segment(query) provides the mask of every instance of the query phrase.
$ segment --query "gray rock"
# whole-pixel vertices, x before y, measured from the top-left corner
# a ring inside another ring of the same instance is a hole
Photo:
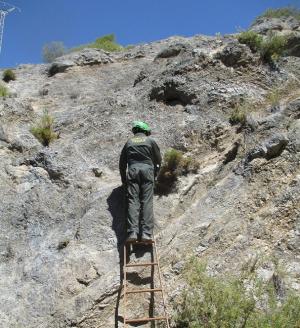
[[[181,53],[181,52],[185,51],[187,47],[185,44],[177,43],[178,44],[173,44],[164,49],[160,51],[156,57],[156,59],[162,58],[166,58],[175,57]]]
[[[253,60],[249,52],[249,48],[244,45],[234,43],[227,45],[222,49],[222,51],[215,54],[215,58],[221,60],[221,61],[225,66],[232,67],[246,66],[250,64]]]
[[[62,73],[66,71],[69,68],[74,66],[75,64],[76,63],[70,60],[62,60],[58,62],[53,62],[49,68],[49,76],[53,76],[58,73]]]
[[[289,141],[286,135],[277,133],[267,140],[260,145],[250,151],[247,155],[246,160],[247,162],[251,161],[256,158],[266,158],[267,160],[280,156],[280,155],[283,151],[287,145]]]
[[[8,142],[7,136],[2,126],[0,124],[0,140],[6,142]]]
[[[290,128],[288,134],[289,144],[288,148],[296,152],[300,152],[300,121],[299,119],[295,121]]]
[[[292,31],[298,30],[300,26],[299,20],[293,17],[269,18],[271,17],[261,17],[257,19],[256,19],[254,23],[252,25],[250,29],[253,31],[258,32],[256,33],[266,34],[270,31],[281,31],[285,30]]]
[[[286,48],[286,54],[290,56],[295,56],[300,57],[300,32],[298,33],[292,33],[288,38]]]
[[[113,62],[113,59],[109,55],[109,54],[99,49],[91,49],[87,48],[77,52],[71,53],[61,57],[50,66],[49,71],[49,77],[59,73],[65,72],[69,68],[75,66],[96,65],[105,64]]]
[[[185,85],[185,78],[175,77],[173,78],[168,78],[164,80],[159,82],[158,86],[153,87],[149,95],[151,101],[152,100],[161,101],[171,105],[181,104],[185,106],[186,105],[191,104],[196,97],[196,93],[191,90],[188,90]]]
[[[265,142],[264,146],[266,150],[266,154],[265,155],[266,159],[271,159],[280,155],[287,145],[289,141],[286,135],[284,134],[277,134]]]

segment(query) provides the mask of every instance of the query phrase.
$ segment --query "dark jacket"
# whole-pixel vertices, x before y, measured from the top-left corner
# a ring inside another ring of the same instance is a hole
[[[157,144],[152,138],[148,137],[143,133],[137,133],[127,141],[123,148],[120,156],[119,167],[122,183],[126,183],[126,167],[131,165],[139,163],[149,165],[154,167],[155,175],[158,171],[162,160],[159,148]]]

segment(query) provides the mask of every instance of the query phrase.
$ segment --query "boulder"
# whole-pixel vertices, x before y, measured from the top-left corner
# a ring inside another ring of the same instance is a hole
[[[283,17],[279,18],[265,17],[260,17],[255,20],[255,21],[250,28],[250,30],[254,31],[254,32],[266,35],[269,31],[282,31],[287,30],[294,31],[299,30],[300,24],[298,20],[293,17]]]
[[[58,73],[62,73],[66,71],[69,68],[74,66],[75,64],[73,61],[69,60],[61,60],[63,61],[59,61],[52,63],[50,67],[48,72],[49,74],[49,76],[53,76]]]
[[[178,55],[182,52],[186,50],[187,46],[186,45],[181,43],[177,43],[177,44],[170,45],[170,46],[161,50],[158,54],[155,59],[163,58],[167,58],[174,57]]]
[[[50,66],[49,71],[49,77],[59,73],[65,72],[69,68],[73,66],[79,66],[94,65],[105,64],[113,62],[113,60],[108,53],[105,52],[100,49],[91,49],[87,48],[80,51],[71,53],[61,57]]]
[[[300,33],[292,33],[288,38],[288,39],[286,47],[287,48],[286,53],[287,55],[292,56],[300,57]]]
[[[251,53],[247,46],[235,43],[231,43],[224,47],[221,51],[216,53],[215,55],[215,59],[219,59],[225,66],[232,67],[246,66],[250,64],[253,60]]]
[[[288,139],[286,135],[282,133],[277,133],[265,141],[261,144],[249,151],[249,152],[246,157],[246,162],[250,162],[254,159],[259,158],[264,158],[268,160],[276,157],[280,155],[287,145],[289,140]]]

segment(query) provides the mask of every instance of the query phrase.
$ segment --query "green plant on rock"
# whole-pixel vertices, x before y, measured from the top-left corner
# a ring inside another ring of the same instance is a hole
[[[48,111],[44,111],[43,115],[40,120],[36,125],[36,126],[31,127],[30,132],[45,146],[49,146],[50,142],[58,138],[58,134],[53,130],[53,125],[54,121],[53,117],[48,114]]]
[[[289,36],[278,35],[273,33],[264,38],[259,34],[253,31],[244,31],[239,34],[237,38],[240,43],[248,45],[251,50],[259,53],[261,58],[263,61],[271,64],[278,60],[284,53],[287,47]]]
[[[16,76],[13,70],[9,69],[6,69],[3,73],[3,81],[9,83],[7,82],[14,81],[16,78]]]
[[[156,192],[160,194],[167,194],[173,190],[175,186],[177,180],[179,176],[188,174],[189,173],[195,173],[199,170],[199,165],[198,161],[191,157],[186,156],[185,157],[181,151],[171,148],[164,153],[163,163],[158,175],[156,187]]]
[[[267,95],[267,101],[270,103],[271,107],[275,107],[279,106],[281,96],[280,89],[278,88],[273,88]]]
[[[217,277],[211,276],[206,273],[206,267],[197,259],[193,259],[186,266],[184,274],[187,284],[185,289],[175,306],[176,312],[175,320],[177,328],[246,328],[292,328],[299,327],[300,321],[300,297],[290,292],[282,302],[278,302],[276,292],[273,281],[266,282],[262,282],[254,273],[248,282],[243,277],[226,274]]]
[[[123,49],[123,47],[116,43],[114,34],[110,34],[96,39],[94,43],[96,48],[99,48],[110,52],[119,51]]]
[[[250,111],[250,104],[246,103],[248,102],[242,102],[244,103],[239,103],[235,105],[231,113],[229,118],[229,122],[234,125],[236,124],[245,125],[247,119],[247,115]]]
[[[248,45],[251,50],[253,51],[257,51],[260,49],[263,39],[263,37],[257,33],[253,31],[243,31],[245,32],[241,32],[238,36],[238,40],[240,43]]]
[[[261,58],[265,61],[271,63],[278,60],[283,54],[286,48],[287,42],[287,38],[286,36],[276,35],[270,35],[262,42],[259,50],[260,52]]]
[[[7,89],[5,85],[0,84],[0,97],[5,97],[9,95],[7,94],[9,94]]]
[[[122,46],[117,43],[116,44],[116,39],[114,34],[107,34],[109,35],[105,35],[96,39],[95,42],[84,45],[79,46],[74,48],[70,50],[71,52],[80,50],[86,48],[94,48],[101,49],[105,51],[111,52],[120,51],[124,49]]]

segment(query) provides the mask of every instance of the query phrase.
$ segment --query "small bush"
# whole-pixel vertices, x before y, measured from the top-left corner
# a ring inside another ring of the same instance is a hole
[[[0,84],[0,97],[5,97],[9,95],[7,94],[9,94],[7,89],[5,85]]]
[[[281,96],[280,91],[280,89],[276,88],[274,88],[269,92],[267,96],[267,100],[271,105],[271,107],[275,107],[279,106]]]
[[[196,173],[199,168],[199,164],[196,160],[191,157],[184,157],[182,152],[178,150],[172,148],[167,150],[164,156],[163,163],[158,175],[156,187],[156,192],[160,194],[167,194],[173,190],[175,186],[177,180],[179,176],[188,174],[189,173]]]
[[[47,111],[44,111],[44,113],[39,123],[35,126],[31,127],[30,132],[45,146],[49,146],[50,142],[58,138],[58,134],[54,132],[53,127],[54,118],[50,116]]]
[[[71,48],[71,52],[76,51],[78,51],[85,48],[94,48],[101,49],[105,51],[111,52],[120,51],[124,49],[122,46],[116,43],[115,36],[114,34],[110,34],[97,38],[95,41],[95,42],[88,44],[79,46],[72,49]]]
[[[13,70],[9,69],[6,69],[3,73],[3,81],[9,83],[7,82],[14,81],[16,78],[16,76]]]
[[[300,83],[298,80],[294,79],[289,79],[291,80],[287,80],[284,84],[282,83],[281,82],[280,86],[275,86],[271,89],[269,91],[266,96],[266,103],[267,105],[271,105],[272,108],[278,107],[280,103],[281,100],[284,99],[290,98],[291,94],[294,97],[295,94],[299,94],[300,90]]]
[[[247,119],[247,115],[250,110],[250,104],[246,103],[238,103],[233,109],[230,115],[229,122],[234,125],[237,124],[239,124],[243,126],[245,125]]]
[[[283,54],[287,44],[287,37],[278,35],[271,35],[261,43],[260,49],[261,58],[265,61],[271,63],[279,59]]]
[[[43,46],[42,54],[44,62],[49,63],[53,62],[55,59],[66,54],[66,49],[63,43],[64,42],[54,41],[52,42],[47,44]]]
[[[257,33],[253,31],[243,31],[245,32],[241,32],[238,36],[238,40],[240,43],[248,45],[249,47],[252,51],[256,51],[260,49],[263,39],[263,37]]]
[[[260,53],[260,56],[265,62],[272,63],[277,60],[283,55],[288,43],[289,36],[282,36],[273,34],[268,36],[264,39],[261,35],[253,31],[247,31],[241,32],[238,36],[238,40],[240,43],[248,45],[251,50]]]
[[[176,306],[177,313],[175,320],[177,328],[214,328],[218,327],[227,328],[256,328],[260,327],[267,328],[292,328],[299,327],[300,321],[300,298],[290,292],[283,303],[279,303],[277,299],[276,289],[272,280],[264,284],[256,275],[252,276],[248,282],[241,277],[235,277],[228,275],[224,275],[221,277],[213,277],[208,275],[205,271],[205,266],[199,261],[195,259],[189,263],[185,269],[185,275],[188,285],[182,295],[181,300]]]
[[[263,14],[259,16],[259,18],[263,17],[274,18],[289,17],[291,16],[299,20],[300,20],[300,11],[298,8],[290,7],[283,7],[281,8],[276,8],[278,9],[271,8],[267,9]]]
[[[123,49],[123,47],[116,43],[114,34],[109,34],[111,35],[106,35],[102,37],[96,39],[94,44],[96,48],[99,48],[110,52],[119,51]]]

